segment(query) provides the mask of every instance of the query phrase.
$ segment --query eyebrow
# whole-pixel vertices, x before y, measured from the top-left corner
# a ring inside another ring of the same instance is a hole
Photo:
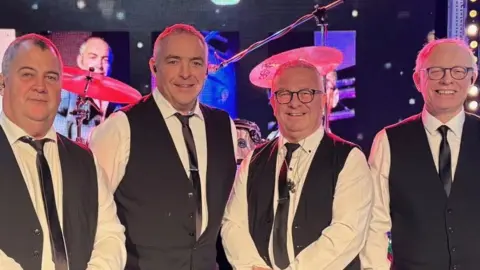
[[[172,59],[181,60],[182,57],[174,55],[168,55],[164,58],[166,59],[169,60],[167,59]],[[202,57],[193,57],[188,59],[191,61],[200,61],[205,62],[204,58]]]
[[[37,70],[31,67],[25,66],[20,68],[19,67],[18,71],[27,70],[28,70],[32,71],[37,72]],[[50,70],[50,71],[45,72],[48,74],[52,74],[58,76],[60,76],[60,73],[59,72]]]

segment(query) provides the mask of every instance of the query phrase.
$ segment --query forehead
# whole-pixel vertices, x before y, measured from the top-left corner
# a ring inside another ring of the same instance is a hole
[[[425,66],[443,66],[447,67],[454,66],[471,66],[473,61],[470,53],[466,51],[466,49],[461,47],[456,44],[447,43],[443,44],[440,44],[433,48],[429,55],[425,61]]]
[[[320,89],[321,87],[321,78],[317,71],[304,67],[292,67],[284,70],[275,78],[273,88],[276,89],[282,88],[284,89],[295,90],[307,88]]]
[[[27,67],[31,67],[40,71],[55,71],[60,72],[61,66],[59,59],[51,49],[43,49],[31,43],[25,43],[20,46],[12,62],[12,66],[18,68]]]
[[[192,34],[186,33],[175,33],[168,36],[161,40],[159,44],[160,48],[159,54],[164,56],[171,55],[191,58],[196,57],[200,57],[205,58],[206,54],[206,49],[203,42],[196,36]]]
[[[105,55],[108,55],[109,49],[109,48],[108,44],[104,41],[103,40],[94,38],[87,41],[87,42],[85,45],[85,53],[93,53]]]

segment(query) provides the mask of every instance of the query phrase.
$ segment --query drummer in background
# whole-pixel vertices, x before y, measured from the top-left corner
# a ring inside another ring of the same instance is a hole
[[[329,270],[352,269],[361,270],[358,255],[365,241],[367,225],[371,211],[373,191],[371,177],[365,156],[358,147],[324,130],[322,124],[323,110],[326,99],[323,80],[316,67],[309,63],[301,60],[281,64],[273,79],[271,102],[275,116],[279,124],[280,136],[253,151],[243,162],[239,170],[232,195],[226,210],[222,233],[225,252],[234,269],[241,270],[264,269]]]
[[[193,269],[204,270],[214,269],[216,264],[216,242],[225,208],[233,184],[236,168],[235,155],[236,141],[236,128],[228,113],[199,103],[198,98],[207,76],[208,47],[202,34],[190,25],[178,24],[165,29],[155,42],[153,56],[149,62],[151,71],[155,76],[157,87],[139,103],[115,113],[93,131],[90,146],[109,176],[112,191],[118,206],[118,216],[127,229],[127,246],[128,256],[126,270],[147,270],[154,269],[187,270]]]
[[[113,54],[109,45],[102,39],[98,37],[90,37],[80,46],[79,53],[77,57],[77,64],[80,69],[87,71],[92,67],[94,72],[105,76],[109,76],[113,59]],[[56,131],[65,136],[73,140],[77,139],[77,129],[76,118],[72,113],[76,108],[76,104],[78,95],[69,91],[68,90],[62,90],[61,101],[57,115],[54,124]],[[103,101],[95,99],[93,101],[101,111],[97,111],[94,107],[87,104],[82,108],[90,112],[90,117],[84,120],[81,130],[81,138],[87,140],[91,130],[104,120],[107,115],[120,107],[116,104],[111,104],[107,101]]]

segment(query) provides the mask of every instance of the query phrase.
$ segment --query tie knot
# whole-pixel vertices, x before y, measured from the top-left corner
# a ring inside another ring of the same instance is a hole
[[[190,119],[193,115],[194,114],[183,115],[179,113],[175,113],[175,115],[179,120],[182,124],[182,125],[187,126],[189,125],[189,121]]]
[[[287,154],[290,154],[291,155],[294,151],[300,147],[300,144],[294,143],[286,143],[285,146],[287,149]]]
[[[47,139],[35,140],[29,137],[23,136],[25,137],[20,138],[20,142],[21,141],[30,145],[38,152],[41,153],[43,153],[44,145],[50,139]]]
[[[442,135],[442,138],[446,138],[447,136],[447,132],[448,134],[449,127],[445,125],[440,126],[437,130],[441,133],[440,134]]]

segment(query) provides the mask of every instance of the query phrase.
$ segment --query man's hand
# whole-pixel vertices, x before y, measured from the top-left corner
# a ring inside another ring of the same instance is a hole
[[[271,268],[267,268],[255,266],[254,267],[253,265],[252,270],[273,270]]]

